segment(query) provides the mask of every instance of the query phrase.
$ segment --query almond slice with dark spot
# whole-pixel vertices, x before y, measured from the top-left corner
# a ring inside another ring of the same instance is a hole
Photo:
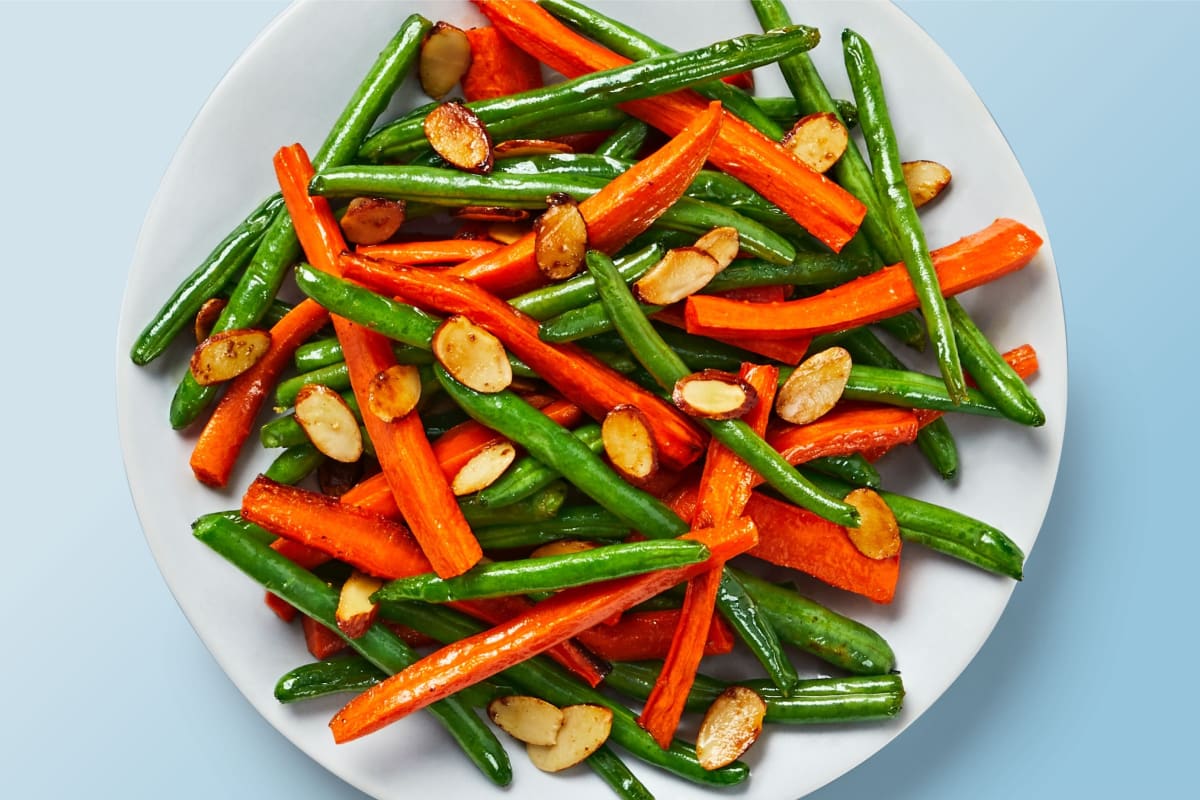
[[[513,381],[512,368],[502,343],[488,331],[474,324],[464,316],[454,315],[445,320],[436,330],[432,340],[432,350],[439,363],[459,382],[470,388],[483,393],[496,393],[508,387]]]
[[[504,473],[514,460],[516,455],[515,447],[511,442],[503,441],[488,445],[475,455],[460,469],[451,482],[451,488],[456,497],[474,493],[489,486]]]
[[[762,698],[751,689],[740,686],[730,686],[722,692],[707,710],[702,721],[695,745],[697,758],[703,768],[711,771],[727,766],[741,757],[758,738],[761,732],[766,711],[766,705]]]
[[[723,226],[712,229],[695,242],[694,247],[707,253],[714,258],[717,263],[718,272],[728,266],[738,255],[740,248],[740,239],[737,229],[729,226]]]
[[[796,366],[777,394],[775,408],[779,417],[794,424],[806,424],[819,418],[832,409],[841,398],[853,365],[849,352],[840,347],[832,347],[812,355]]]
[[[848,131],[836,115],[830,112],[818,112],[801,118],[783,138],[780,143],[806,165],[816,172],[824,173],[838,161],[846,150],[849,140]]]
[[[603,420],[601,434],[605,451],[614,467],[624,475],[636,480],[648,479],[658,468],[657,446],[645,415],[635,405],[621,404],[610,410]]]
[[[681,247],[670,250],[664,257],[633,284],[633,292],[640,302],[657,305],[668,305],[683,300],[706,286],[719,271],[718,262],[709,253],[695,247]]]
[[[673,403],[690,416],[720,420],[740,418],[754,408],[759,399],[755,389],[736,375],[718,370],[707,369],[700,372],[689,375],[676,382],[672,394]]]
[[[347,404],[337,392],[321,384],[308,384],[300,389],[296,397],[294,414],[297,421],[305,431],[313,445],[323,454],[337,461],[348,462],[358,461],[363,451],[363,443],[357,420]]]
[[[378,611],[378,605],[369,599],[382,585],[384,581],[366,575],[355,570],[344,583],[341,589],[335,615],[337,626],[348,637],[354,639],[363,636],[373,623]]]
[[[201,306],[194,320],[194,332],[197,343],[201,343],[210,336],[217,321],[227,304],[227,300],[223,298],[210,298]]]
[[[370,245],[381,243],[391,238],[404,223],[406,216],[406,202],[373,197],[357,197],[352,200],[340,221],[340,225],[347,240],[355,244]]]
[[[924,160],[901,163],[904,178],[915,207],[921,207],[936,198],[948,185],[952,177],[951,171],[943,165],[937,162]]]
[[[433,27],[421,46],[418,69],[420,83],[424,91],[433,99],[441,99],[458,83],[470,67],[472,56],[470,41],[464,31],[444,21],[439,21]]]
[[[845,498],[845,502],[855,508],[859,513],[860,523],[857,528],[846,528],[849,538],[859,552],[871,559],[880,560],[898,555],[901,549],[901,537],[899,527],[892,510],[878,493],[868,488],[859,488],[849,493]]]
[[[539,139],[513,139],[497,143],[493,149],[495,158],[531,157],[540,155],[573,154],[575,150],[569,143],[551,140]]]
[[[587,225],[574,200],[566,194],[555,194],[547,198],[550,207],[534,223],[536,263],[541,274],[552,280],[564,280],[577,274],[583,267],[588,241]]]
[[[213,334],[197,345],[191,358],[190,369],[196,381],[202,385],[210,385],[230,380],[254,366],[269,350],[272,336],[266,331],[255,329],[236,329]]]
[[[491,172],[493,164],[491,140],[486,127],[474,112],[460,102],[444,102],[429,113],[424,120],[424,132],[431,146],[439,156],[451,165],[465,171],[484,174]]]
[[[504,731],[518,740],[529,744],[550,747],[556,743],[563,721],[564,715],[562,710],[550,703],[537,697],[521,695],[511,695],[494,699],[487,707],[487,713],[490,720]]]
[[[613,714],[611,709],[596,705],[585,704],[568,706],[562,709],[563,721],[553,746],[527,744],[527,752],[533,764],[545,772],[558,772],[580,763],[603,745],[611,731]]]
[[[421,380],[418,368],[413,365],[395,364],[377,373],[368,385],[367,394],[368,411],[385,422],[392,422],[407,415],[415,408],[421,397]]]

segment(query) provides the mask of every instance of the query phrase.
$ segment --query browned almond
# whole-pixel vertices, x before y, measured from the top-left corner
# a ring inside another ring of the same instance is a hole
[[[815,172],[823,173],[835,164],[846,150],[849,140],[848,131],[835,114],[828,112],[819,112],[801,118],[783,138],[781,144]]]
[[[550,747],[556,743],[563,721],[563,711],[549,702],[536,697],[520,695],[514,695],[496,698],[487,706],[487,713],[490,720],[503,730],[518,740],[530,744]]]
[[[645,416],[635,405],[621,404],[610,410],[603,420],[601,431],[605,451],[613,465],[618,471],[636,480],[642,480],[651,476],[658,467],[657,446]]]
[[[451,215],[458,219],[488,222],[521,222],[529,219],[531,215],[528,210],[493,206],[483,206],[474,205],[470,206],[464,206],[453,211]]]
[[[586,222],[573,199],[568,196],[556,194],[548,198],[549,208],[534,223],[536,263],[541,274],[552,280],[563,280],[571,277],[582,269],[588,242],[588,234]]]
[[[550,746],[527,744],[527,752],[533,764],[543,771],[557,772],[578,764],[597,750],[607,739],[610,733],[613,715],[611,709],[595,705],[586,704],[569,706],[562,709],[563,720],[554,744]]]
[[[569,143],[552,140],[538,139],[512,139],[496,144],[493,149],[495,158],[528,157],[541,155],[568,154],[574,153],[574,149]]]
[[[305,431],[313,445],[323,454],[337,461],[352,462],[360,458],[363,451],[363,443],[357,420],[347,404],[337,392],[321,384],[307,384],[298,392],[295,404],[295,418]]]
[[[674,404],[690,416],[721,420],[739,418],[749,412],[757,404],[758,396],[754,388],[733,374],[717,370],[706,369],[700,372],[689,375],[676,382],[672,395]]]
[[[515,447],[509,442],[505,441],[491,444],[487,446],[469,460],[457,473],[451,483],[451,489],[456,496],[462,496],[479,491],[491,485],[514,461],[516,454]]]
[[[634,295],[644,304],[667,305],[683,300],[706,286],[719,271],[718,261],[706,251],[693,247],[681,247],[670,250],[664,257],[633,284]]]
[[[489,173],[494,165],[490,137],[485,126],[475,113],[461,103],[452,101],[441,104],[427,115],[424,121],[424,131],[431,147],[447,162],[458,169],[475,173]]]
[[[194,320],[194,332],[197,343],[201,343],[211,335],[212,329],[227,304],[227,300],[223,298],[210,298],[201,306]]]
[[[323,494],[334,497],[340,497],[356,485],[363,477],[364,468],[361,460],[349,463],[341,462],[330,459],[322,461],[317,470],[318,487]]]
[[[529,553],[529,558],[539,558],[566,555],[588,551],[594,549],[598,546],[594,541],[564,539],[542,545]]]
[[[915,207],[921,207],[935,198],[945,189],[951,180],[952,174],[948,168],[937,162],[925,160],[902,163],[904,178]]]
[[[695,242],[694,247],[707,253],[717,262],[718,271],[722,270],[730,264],[738,255],[740,248],[739,234],[736,228],[725,226],[712,229]]]
[[[339,222],[347,240],[356,244],[369,245],[381,243],[392,237],[403,224],[406,218],[406,202],[373,197],[357,197],[352,200]]]
[[[421,395],[421,378],[418,368],[413,365],[395,364],[377,373],[368,385],[367,394],[368,411],[385,422],[392,422],[407,415],[416,407]]]
[[[460,315],[454,315],[443,322],[435,332],[432,342],[432,350],[439,363],[459,382],[479,392],[492,393],[502,391],[512,383],[512,370],[502,343],[489,332]]]
[[[859,527],[845,529],[854,546],[864,555],[875,560],[890,558],[900,553],[901,547],[901,538],[898,524],[889,506],[876,492],[868,488],[860,488],[853,491],[845,497],[845,502],[855,508],[859,513],[860,521]]]
[[[511,244],[527,236],[531,231],[531,225],[526,223],[502,222],[496,222],[488,226],[487,231],[488,237],[503,244]]]
[[[202,385],[211,385],[232,379],[249,369],[268,352],[271,344],[271,336],[267,331],[252,329],[236,329],[213,334],[197,345],[191,358],[190,369],[197,382]]]
[[[702,767],[707,770],[715,770],[734,762],[754,744],[761,732],[766,710],[765,702],[757,693],[747,687],[732,686],[724,690],[706,711],[697,736],[695,748],[697,757]]]
[[[796,424],[805,424],[819,418],[833,408],[841,397],[852,368],[852,361],[849,353],[842,347],[831,347],[809,357],[799,364],[778,391],[775,407],[777,414],[786,421]]]
[[[464,31],[444,21],[439,21],[433,27],[421,47],[418,69],[420,83],[425,92],[434,99],[441,99],[458,83],[471,65],[472,52],[469,40]]]
[[[377,605],[369,599],[383,584],[381,580],[365,575],[355,570],[344,583],[341,590],[335,616],[338,628],[349,638],[358,638],[364,635],[374,621],[378,610]]]

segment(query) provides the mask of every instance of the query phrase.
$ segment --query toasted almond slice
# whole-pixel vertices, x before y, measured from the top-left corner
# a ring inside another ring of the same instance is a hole
[[[367,392],[368,410],[377,417],[386,422],[392,422],[405,416],[415,408],[421,396],[421,378],[418,368],[413,365],[395,364],[377,373],[368,386]]]
[[[552,140],[538,139],[513,139],[497,143],[493,149],[495,158],[528,157],[541,155],[564,154],[574,154],[574,149],[569,143]]]
[[[635,405],[621,404],[610,410],[603,420],[601,432],[604,449],[614,467],[620,472],[636,480],[642,480],[651,476],[658,467],[657,446],[645,416]]]
[[[340,497],[352,488],[361,480],[364,470],[361,460],[348,463],[331,460],[323,460],[317,470],[318,486],[323,494],[334,497]]]
[[[462,496],[479,491],[491,485],[514,461],[516,454],[515,447],[507,441],[490,444],[470,459],[457,473],[451,483],[451,489],[456,496]]]
[[[201,306],[194,320],[194,332],[197,343],[201,343],[211,335],[212,329],[227,304],[227,300],[223,298],[210,298]]]
[[[892,557],[900,553],[901,547],[901,537],[899,527],[891,508],[873,489],[859,487],[845,497],[845,502],[852,506],[859,512],[860,524],[858,528],[847,528],[847,533],[857,550],[869,558],[878,560]]]
[[[461,315],[455,315],[444,321],[435,332],[432,342],[432,350],[439,363],[457,380],[470,388],[483,393],[495,393],[507,388],[513,381],[512,369],[502,343],[488,331],[474,324]]]
[[[487,231],[488,237],[503,244],[511,244],[523,238],[531,232],[531,225],[523,222],[497,222],[488,226]]]
[[[759,397],[753,387],[733,374],[717,370],[707,369],[700,372],[689,375],[676,382],[671,397],[676,406],[691,416],[721,420],[740,418],[754,408]]]
[[[722,226],[711,230],[696,241],[693,247],[708,253],[717,262],[718,272],[724,269],[737,257],[740,249],[740,241],[737,229],[729,226]]]
[[[722,692],[705,713],[697,736],[695,748],[697,757],[702,767],[707,770],[717,770],[737,760],[757,739],[761,732],[766,710],[765,702],[755,691],[742,686],[730,686]]]
[[[355,570],[344,583],[341,590],[335,616],[338,628],[349,638],[358,638],[364,635],[374,621],[379,607],[369,599],[384,583],[380,580],[366,575]]]
[[[582,270],[588,243],[588,234],[586,222],[573,199],[564,194],[555,194],[547,198],[550,207],[534,223],[536,263],[541,274],[552,280],[566,280]]]
[[[578,764],[597,750],[607,739],[610,733],[613,715],[611,709],[596,705],[585,704],[568,706],[562,709],[563,720],[554,744],[550,746],[527,744],[527,752],[533,764],[545,772],[557,772]]]
[[[564,539],[542,545],[535,549],[529,554],[529,558],[539,558],[573,554],[595,549],[598,545],[594,542],[583,540]]]
[[[236,329],[213,334],[197,345],[191,358],[190,369],[197,382],[202,385],[211,385],[232,379],[249,369],[268,352],[271,342],[270,332],[256,329]]]
[[[439,21],[433,27],[421,47],[418,70],[420,83],[425,92],[434,99],[441,99],[458,83],[470,66],[472,58],[471,44],[464,31],[444,21]]]
[[[308,384],[300,389],[295,400],[295,418],[305,431],[313,445],[323,454],[337,461],[352,462],[360,458],[363,451],[363,443],[357,420],[347,404],[337,392],[321,384]]]
[[[824,173],[838,161],[847,148],[849,140],[848,131],[835,114],[828,112],[818,112],[801,118],[783,138],[780,143],[802,162],[818,173]]]
[[[925,160],[902,163],[904,178],[915,207],[921,207],[935,198],[944,190],[951,180],[952,174],[948,168],[937,162]]]
[[[668,305],[682,300],[705,287],[719,271],[718,261],[707,252],[695,247],[681,247],[669,250],[664,257],[633,284],[633,292],[641,302],[658,305]]]
[[[485,126],[475,113],[461,103],[452,101],[441,104],[427,115],[424,121],[424,131],[431,146],[443,159],[456,168],[475,173],[489,173],[493,165],[491,140]]]
[[[852,362],[850,355],[844,348],[834,346],[814,354],[796,366],[777,394],[775,409],[780,418],[795,424],[806,424],[819,418],[833,408],[841,397],[851,372]]]
[[[531,215],[529,210],[494,206],[484,206],[472,205],[459,208],[452,212],[452,216],[458,219],[488,222],[520,222],[530,219]]]
[[[549,702],[533,696],[511,695],[494,699],[487,707],[487,713],[490,720],[507,733],[517,739],[528,744],[549,747],[556,743],[564,718],[563,711]]]
[[[369,245],[381,243],[392,237],[406,220],[406,202],[374,197],[357,197],[352,200],[339,222],[347,240],[356,244]]]

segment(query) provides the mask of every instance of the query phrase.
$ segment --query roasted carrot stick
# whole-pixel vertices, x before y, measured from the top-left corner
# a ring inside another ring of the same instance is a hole
[[[918,301],[903,264],[897,264],[855,279],[813,297],[779,303],[751,305],[709,295],[694,295],[688,298],[686,308],[687,330],[692,333],[726,335],[755,335],[767,338],[783,338],[836,331],[871,323],[918,307]],[[1037,233],[1019,222],[999,218],[985,229],[931,253],[942,291],[947,296],[964,292],[1026,266],[1036,254],[1042,242]]]
[[[852,238],[867,210],[853,195],[807,167],[781,146],[732,114],[727,115],[709,157],[718,168],[745,182],[785,211],[817,238],[837,252]],[[627,59],[572,31],[530,0],[473,0],[497,28],[532,56],[569,78],[630,63]],[[672,136],[682,129],[708,101],[691,92],[678,92],[620,105],[622,109]]]
[[[471,64],[461,82],[464,97],[468,102],[495,98],[539,88],[543,85],[541,70],[538,62],[516,46],[494,27],[486,26],[466,30],[466,35],[471,47]]]
[[[811,344],[811,336],[774,339],[763,339],[755,337],[737,335],[723,336],[709,334],[710,338],[786,364],[797,365],[803,360]],[[654,319],[676,328],[687,329],[683,307],[672,306],[663,309],[654,315]]]
[[[355,698],[335,715],[330,724],[336,743],[348,741],[379,729],[416,710],[523,661],[656,594],[707,569],[708,562],[568,589],[532,607],[528,612],[500,625],[441,648]],[[753,523],[744,517],[728,526],[693,531],[685,535],[707,545],[716,561],[724,561],[752,547],[757,538]]]
[[[447,240],[393,243],[366,246],[357,248],[357,252],[376,259],[411,265],[454,265],[489,254],[503,247],[500,243],[488,240],[458,239]]]
[[[917,415],[908,409],[891,407],[845,404],[838,407],[813,422],[803,425],[784,424],[770,431],[765,439],[793,465],[821,457],[883,450],[897,445],[910,443],[915,439],[919,428]]]
[[[623,614],[617,622],[611,625],[601,624],[580,633],[574,639],[596,655],[610,661],[632,661],[666,658],[682,614],[678,609],[647,611],[633,611]],[[720,616],[714,616],[702,642],[704,655],[720,655],[730,652],[734,645],[733,633]]]

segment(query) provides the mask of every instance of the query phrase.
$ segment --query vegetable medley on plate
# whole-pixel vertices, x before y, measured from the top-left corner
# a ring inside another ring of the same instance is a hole
[[[134,363],[151,363],[182,333],[198,341],[169,411],[173,428],[200,427],[190,466],[202,484],[225,488],[250,437],[281,453],[242,493],[241,508],[198,518],[193,535],[264,587],[266,606],[300,630],[314,660],[280,677],[275,694],[285,704],[342,692],[347,702],[329,722],[334,742],[350,742],[421,710],[434,715],[489,780],[508,784],[514,745],[545,772],[587,765],[624,798],[650,796],[626,762],[631,757],[699,784],[728,787],[750,778],[742,757],[773,724],[868,723],[896,716],[905,697],[895,653],[875,630],[814,602],[780,577],[793,571],[884,605],[894,600],[904,547],[929,548],[972,567],[1019,580],[1025,555],[1002,531],[962,513],[883,489],[873,462],[912,444],[941,478],[954,478],[959,458],[944,413],[980,414],[1002,424],[1040,426],[1046,419],[1025,383],[1038,369],[1031,346],[999,353],[953,296],[1027,266],[1043,242],[1026,224],[1005,218],[931,251],[917,211],[950,184],[950,169],[934,161],[903,161],[871,43],[850,29],[840,36],[853,98],[833,98],[807,54],[821,34],[790,20],[781,0],[749,0],[764,29],[682,53],[572,0],[472,0],[491,24],[468,30],[412,15],[386,46],[318,150],[282,142],[273,162],[281,193],[263,200],[184,281],[132,347]],[[398,87],[414,73],[431,102],[390,121],[381,118]],[[706,661],[736,651],[752,654],[758,670],[732,679],[706,675]],[[752,69],[782,69],[793,97],[756,97]],[[940,374],[913,372],[894,351],[929,347]],[[800,674],[788,652],[794,647],[825,662],[834,677]],[[285,303],[291,279],[304,299]],[[255,429],[266,404],[277,416]]]

